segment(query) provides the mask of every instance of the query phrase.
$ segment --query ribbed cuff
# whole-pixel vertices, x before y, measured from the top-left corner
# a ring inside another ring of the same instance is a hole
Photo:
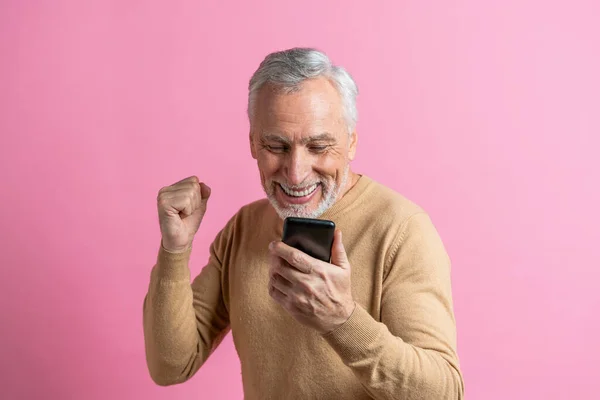
[[[381,326],[364,308],[357,303],[355,309],[349,319],[342,325],[333,331],[322,336],[342,359],[345,364],[351,363],[363,359],[370,354],[372,354],[377,341],[381,334]]]
[[[153,271],[156,278],[160,280],[176,281],[189,280],[190,278],[189,263],[192,247],[181,253],[171,253],[164,248],[161,243],[158,254],[157,263]]]

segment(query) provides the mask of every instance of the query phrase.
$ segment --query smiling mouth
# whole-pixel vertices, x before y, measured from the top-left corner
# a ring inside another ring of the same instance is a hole
[[[280,183],[279,184],[279,185],[285,194],[291,197],[300,198],[308,196],[312,194],[317,189],[320,184],[321,183],[316,183],[310,186],[304,188],[296,189],[292,189],[285,186]]]

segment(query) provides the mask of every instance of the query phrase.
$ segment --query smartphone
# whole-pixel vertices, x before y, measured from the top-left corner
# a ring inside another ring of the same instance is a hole
[[[282,241],[288,245],[297,249],[315,258],[326,262],[330,262],[335,229],[335,222],[328,220],[292,217],[288,217],[284,221]]]

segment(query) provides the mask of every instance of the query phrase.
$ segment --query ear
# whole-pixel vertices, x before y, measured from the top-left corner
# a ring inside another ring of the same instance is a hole
[[[254,136],[252,132],[253,131],[250,131],[249,136],[249,141],[251,153],[253,159],[257,159],[257,156],[255,147]]]
[[[356,130],[350,134],[349,141],[348,154],[348,158],[351,162],[355,157],[358,138],[358,135],[356,131]]]

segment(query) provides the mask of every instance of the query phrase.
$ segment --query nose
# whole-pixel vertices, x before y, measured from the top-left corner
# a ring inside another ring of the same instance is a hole
[[[300,185],[307,179],[310,174],[311,168],[311,164],[310,157],[302,152],[302,150],[296,148],[291,150],[286,158],[285,173],[289,185]]]

